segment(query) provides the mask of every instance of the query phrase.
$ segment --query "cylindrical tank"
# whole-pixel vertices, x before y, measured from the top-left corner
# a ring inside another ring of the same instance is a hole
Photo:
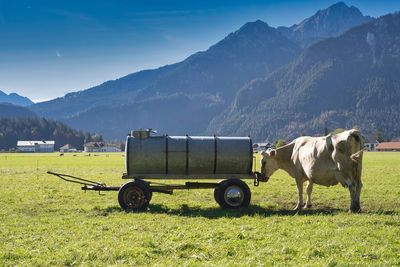
[[[212,178],[218,178],[224,176],[230,176],[237,177],[246,176],[250,177],[252,174],[252,165],[253,159],[252,142],[250,137],[229,137],[207,136],[170,136],[166,135],[158,136],[140,133],[144,131],[134,131],[127,139],[125,152],[126,160],[127,177],[166,178],[183,178],[187,177]]]

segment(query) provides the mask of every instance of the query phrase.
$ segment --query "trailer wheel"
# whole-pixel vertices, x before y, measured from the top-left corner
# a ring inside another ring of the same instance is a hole
[[[216,201],[220,206],[221,208],[226,209],[236,209],[245,207],[249,206],[251,198],[251,193],[250,189],[246,183],[239,179],[228,179],[223,181],[215,188],[214,193],[214,197]]]
[[[143,185],[147,187],[149,190],[149,196],[147,200],[147,205],[149,204],[152,198],[153,194],[153,193],[149,188],[149,183],[143,180],[139,179],[135,179],[135,182],[138,183],[143,183]]]
[[[153,194],[153,192],[151,191],[149,191],[149,195],[148,204],[149,204],[152,198]]]
[[[148,207],[151,197],[151,193],[147,183],[141,180],[137,180],[126,183],[119,190],[118,197],[118,201],[122,209],[129,211],[135,211],[144,210]]]

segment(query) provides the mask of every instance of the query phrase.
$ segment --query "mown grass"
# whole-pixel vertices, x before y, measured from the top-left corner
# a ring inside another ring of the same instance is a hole
[[[400,266],[400,153],[366,153],[364,160],[362,203],[363,212],[359,214],[348,214],[349,198],[348,190],[338,186],[329,188],[314,186],[313,210],[298,213],[291,211],[296,202],[296,187],[293,179],[283,172],[276,173],[268,183],[256,188],[252,186],[252,204],[248,209],[239,211],[221,211],[213,199],[212,190],[177,191],[173,196],[154,194],[148,213],[125,213],[119,209],[116,192],[110,192],[102,197],[93,192],[83,193],[78,185],[67,183],[44,173],[49,170],[90,178],[116,186],[124,182],[119,178],[124,170],[124,159],[121,154],[100,154],[89,157],[84,154],[59,156],[55,154],[0,154],[0,266],[16,265],[25,266],[83,265],[88,266],[115,265],[142,266],[268,266],[272,265],[315,266]]]

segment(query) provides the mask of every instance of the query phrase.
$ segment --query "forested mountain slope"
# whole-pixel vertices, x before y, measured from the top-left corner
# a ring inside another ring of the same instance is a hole
[[[263,139],[274,140],[278,138],[292,139],[302,134],[316,134],[324,132],[324,128],[333,129],[339,127],[348,127],[359,126],[366,135],[379,130],[385,138],[400,137],[400,14],[387,15],[369,23],[356,27],[336,38],[331,38],[320,42],[308,48],[295,61],[265,78],[254,80],[240,90],[230,107],[222,114],[213,120],[208,129],[208,133],[215,133],[237,135],[250,134],[257,139]]]
[[[9,118],[28,117],[36,117],[36,114],[30,110],[24,107],[8,103],[0,103],[0,118]]]

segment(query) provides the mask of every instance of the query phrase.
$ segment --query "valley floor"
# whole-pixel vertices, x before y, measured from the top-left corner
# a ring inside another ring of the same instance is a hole
[[[294,180],[282,171],[275,174],[268,183],[255,188],[249,183],[252,193],[252,204],[248,209],[240,211],[222,211],[214,201],[212,190],[178,191],[172,195],[155,194],[146,213],[124,213],[118,205],[116,191],[101,196],[93,192],[83,193],[79,185],[67,183],[47,174],[47,169],[106,182],[110,185],[119,185],[124,182],[119,178],[124,171],[124,159],[121,153],[100,154],[88,156],[84,153],[60,157],[58,153],[46,154],[0,154],[0,266],[41,266],[72,265],[107,266],[111,265],[144,266],[226,266],[268,266],[272,265],[313,266],[317,265],[332,266],[400,266],[400,153],[376,153],[365,153],[364,162],[362,204],[363,212],[359,214],[348,214],[349,196],[347,189],[337,186],[329,188],[314,186],[314,205],[312,210],[297,213],[290,210],[295,206],[297,192]]]

